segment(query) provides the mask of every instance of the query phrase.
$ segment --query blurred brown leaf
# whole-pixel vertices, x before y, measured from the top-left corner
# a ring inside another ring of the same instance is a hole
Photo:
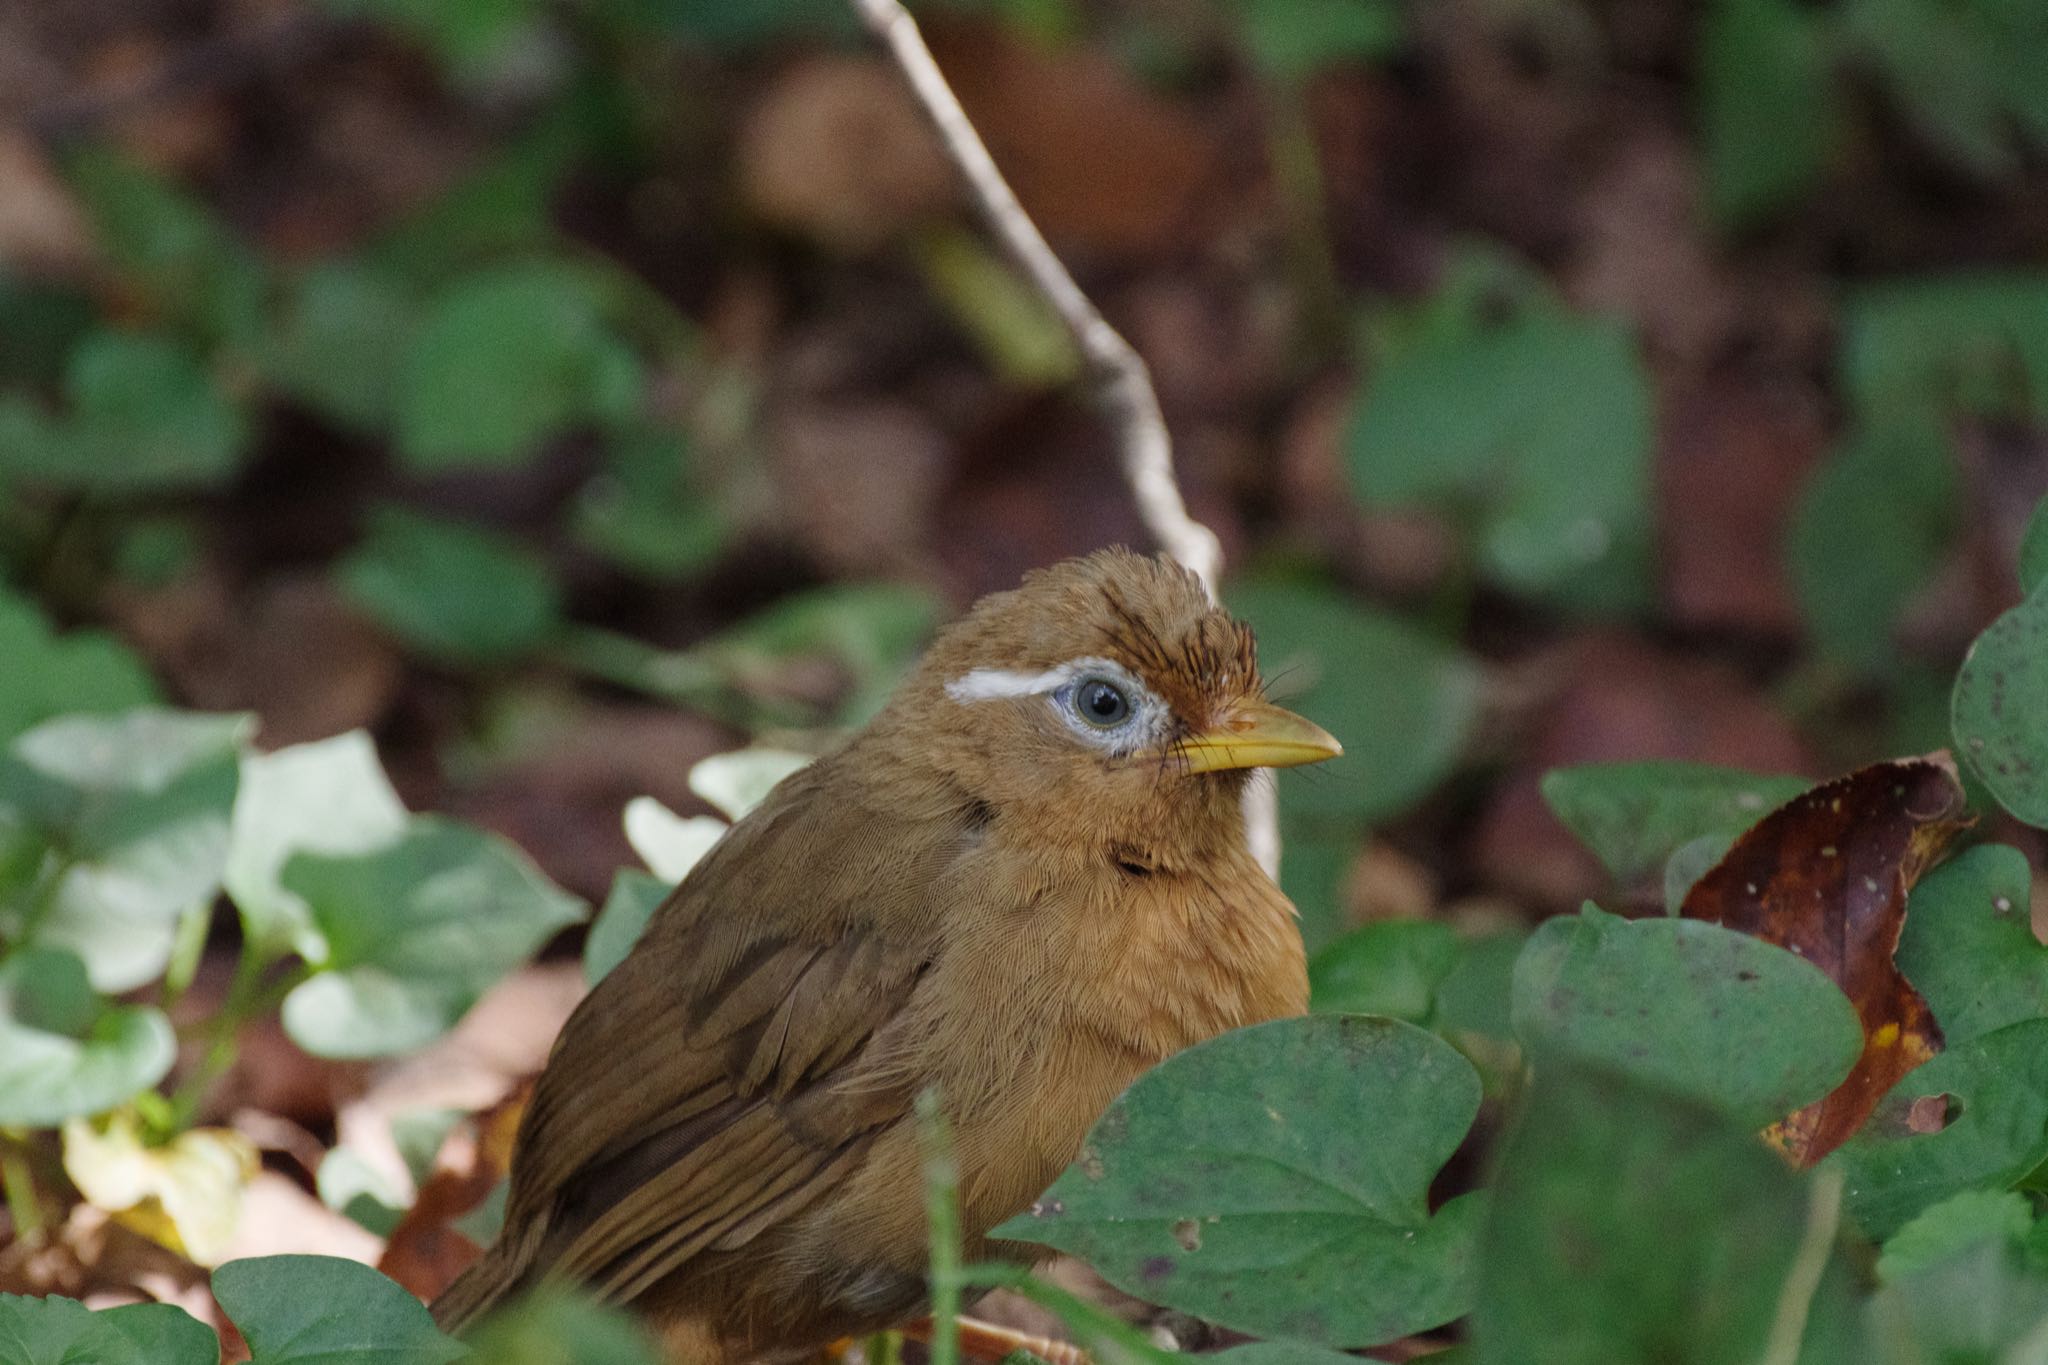
[[[482,1252],[480,1245],[452,1225],[482,1205],[509,1171],[514,1140],[532,1089],[530,1082],[451,1133],[417,1199],[393,1231],[377,1268],[422,1299],[431,1300],[445,1290]]]
[[[770,222],[849,252],[882,248],[909,227],[950,211],[957,197],[953,175],[936,135],[926,124],[895,69],[876,57],[832,55],[807,59],[785,70],[761,96],[744,123],[736,156],[741,190],[751,209]]]
[[[91,228],[79,203],[34,142],[19,130],[0,127],[0,184],[6,187],[0,198],[0,264],[29,274],[74,275],[90,264],[96,251]]]
[[[1187,108],[1146,91],[1109,53],[1080,47],[1050,48],[993,24],[968,21],[929,22],[930,43],[955,92],[1027,211],[1055,246],[1086,251],[1143,253],[1161,248],[1183,227],[1217,174],[1217,148],[1202,124]]]
[[[1827,973],[1853,1002],[1863,1023],[1866,1049],[1848,1076],[1832,1093],[1773,1126],[1768,1135],[1798,1166],[1811,1165],[1853,1134],[1896,1081],[1941,1049],[1941,1033],[1926,1002],[1895,966],[1894,954],[1905,920],[1907,893],[1958,832],[1972,823],[1952,760],[1945,752],[1923,758],[1875,764],[1819,786],[1764,817],[1688,893],[1681,912],[1687,917],[1718,923],[1790,949]]]

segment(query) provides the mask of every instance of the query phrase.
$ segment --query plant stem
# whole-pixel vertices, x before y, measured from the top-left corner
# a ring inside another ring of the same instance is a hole
[[[930,1365],[958,1365],[958,1321],[962,1285],[960,1276],[961,1236],[957,1199],[958,1171],[951,1144],[950,1131],[935,1089],[928,1088],[917,1097],[916,1109],[923,1152],[926,1207],[929,1231],[933,1334],[930,1344]]]
[[[208,1044],[202,1059],[183,1080],[170,1099],[173,1133],[189,1126],[211,1087],[232,1067],[238,1055],[239,1032],[245,1023],[278,1007],[286,996],[313,973],[311,967],[302,963],[268,985],[263,979],[270,960],[261,957],[245,942],[228,993],[208,1030]]]
[[[11,1135],[0,1135],[0,1189],[4,1189],[4,1194],[16,1241],[29,1242],[40,1240],[44,1231],[39,1198],[33,1174],[22,1149]]]
[[[212,922],[213,904],[210,898],[194,905],[180,918],[170,961],[166,968],[161,999],[162,1008],[168,1011],[181,999],[194,980]]]
[[[960,1285],[985,1289],[1006,1289],[1058,1315],[1099,1365],[1181,1365],[1188,1357],[1160,1348],[1134,1327],[1097,1306],[1035,1276],[1021,1266],[976,1263],[957,1270]]]

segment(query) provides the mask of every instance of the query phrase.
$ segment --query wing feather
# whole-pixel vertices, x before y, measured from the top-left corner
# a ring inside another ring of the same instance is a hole
[[[450,1294],[464,1321],[505,1294],[543,1278],[573,1278],[613,1301],[631,1300],[709,1248],[739,1246],[800,1211],[843,1179],[880,1132],[907,1117],[912,1103],[900,1038],[887,1027],[911,999],[937,951],[941,917],[927,893],[970,836],[969,802],[956,823],[889,814],[887,803],[819,797],[830,776],[830,760],[787,781],[761,810],[735,828],[658,912],[642,942],[587,998],[564,1027],[521,1126],[502,1245],[476,1271],[495,1283]]]

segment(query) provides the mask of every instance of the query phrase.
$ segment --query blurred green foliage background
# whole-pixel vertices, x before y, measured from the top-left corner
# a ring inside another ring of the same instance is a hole
[[[503,788],[648,696],[744,731],[856,723],[946,610],[1055,557],[1142,534],[1084,407],[1060,329],[983,242],[898,83],[833,1],[85,0],[10,13],[0,37],[19,56],[0,127],[0,572],[15,650],[0,706],[15,731],[58,710],[153,697],[260,714],[267,744],[371,726],[414,804],[461,808],[536,846],[586,838],[569,883],[596,894],[624,793],[686,799],[676,761],[578,785],[588,830]],[[2048,472],[2037,415],[2048,356],[2047,14],[2025,1],[1475,0],[1412,7],[1389,0],[934,0],[920,9],[965,102],[1054,241],[1155,365],[1194,506],[1222,529],[1272,671],[1350,743],[1349,765],[1288,780],[1291,882],[1317,941],[1368,909],[1344,888],[1372,831],[1427,885],[1563,906],[1595,883],[1534,797],[1532,765],[1657,754],[1794,771],[1941,742],[1947,669],[2012,593],[2008,566]]]

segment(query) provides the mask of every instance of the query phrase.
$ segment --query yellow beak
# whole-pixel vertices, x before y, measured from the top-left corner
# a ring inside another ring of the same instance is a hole
[[[1186,762],[1191,773],[1264,767],[1279,768],[1318,762],[1341,755],[1343,746],[1325,730],[1297,714],[1254,698],[1236,703],[1215,728],[1180,741],[1171,751]]]

